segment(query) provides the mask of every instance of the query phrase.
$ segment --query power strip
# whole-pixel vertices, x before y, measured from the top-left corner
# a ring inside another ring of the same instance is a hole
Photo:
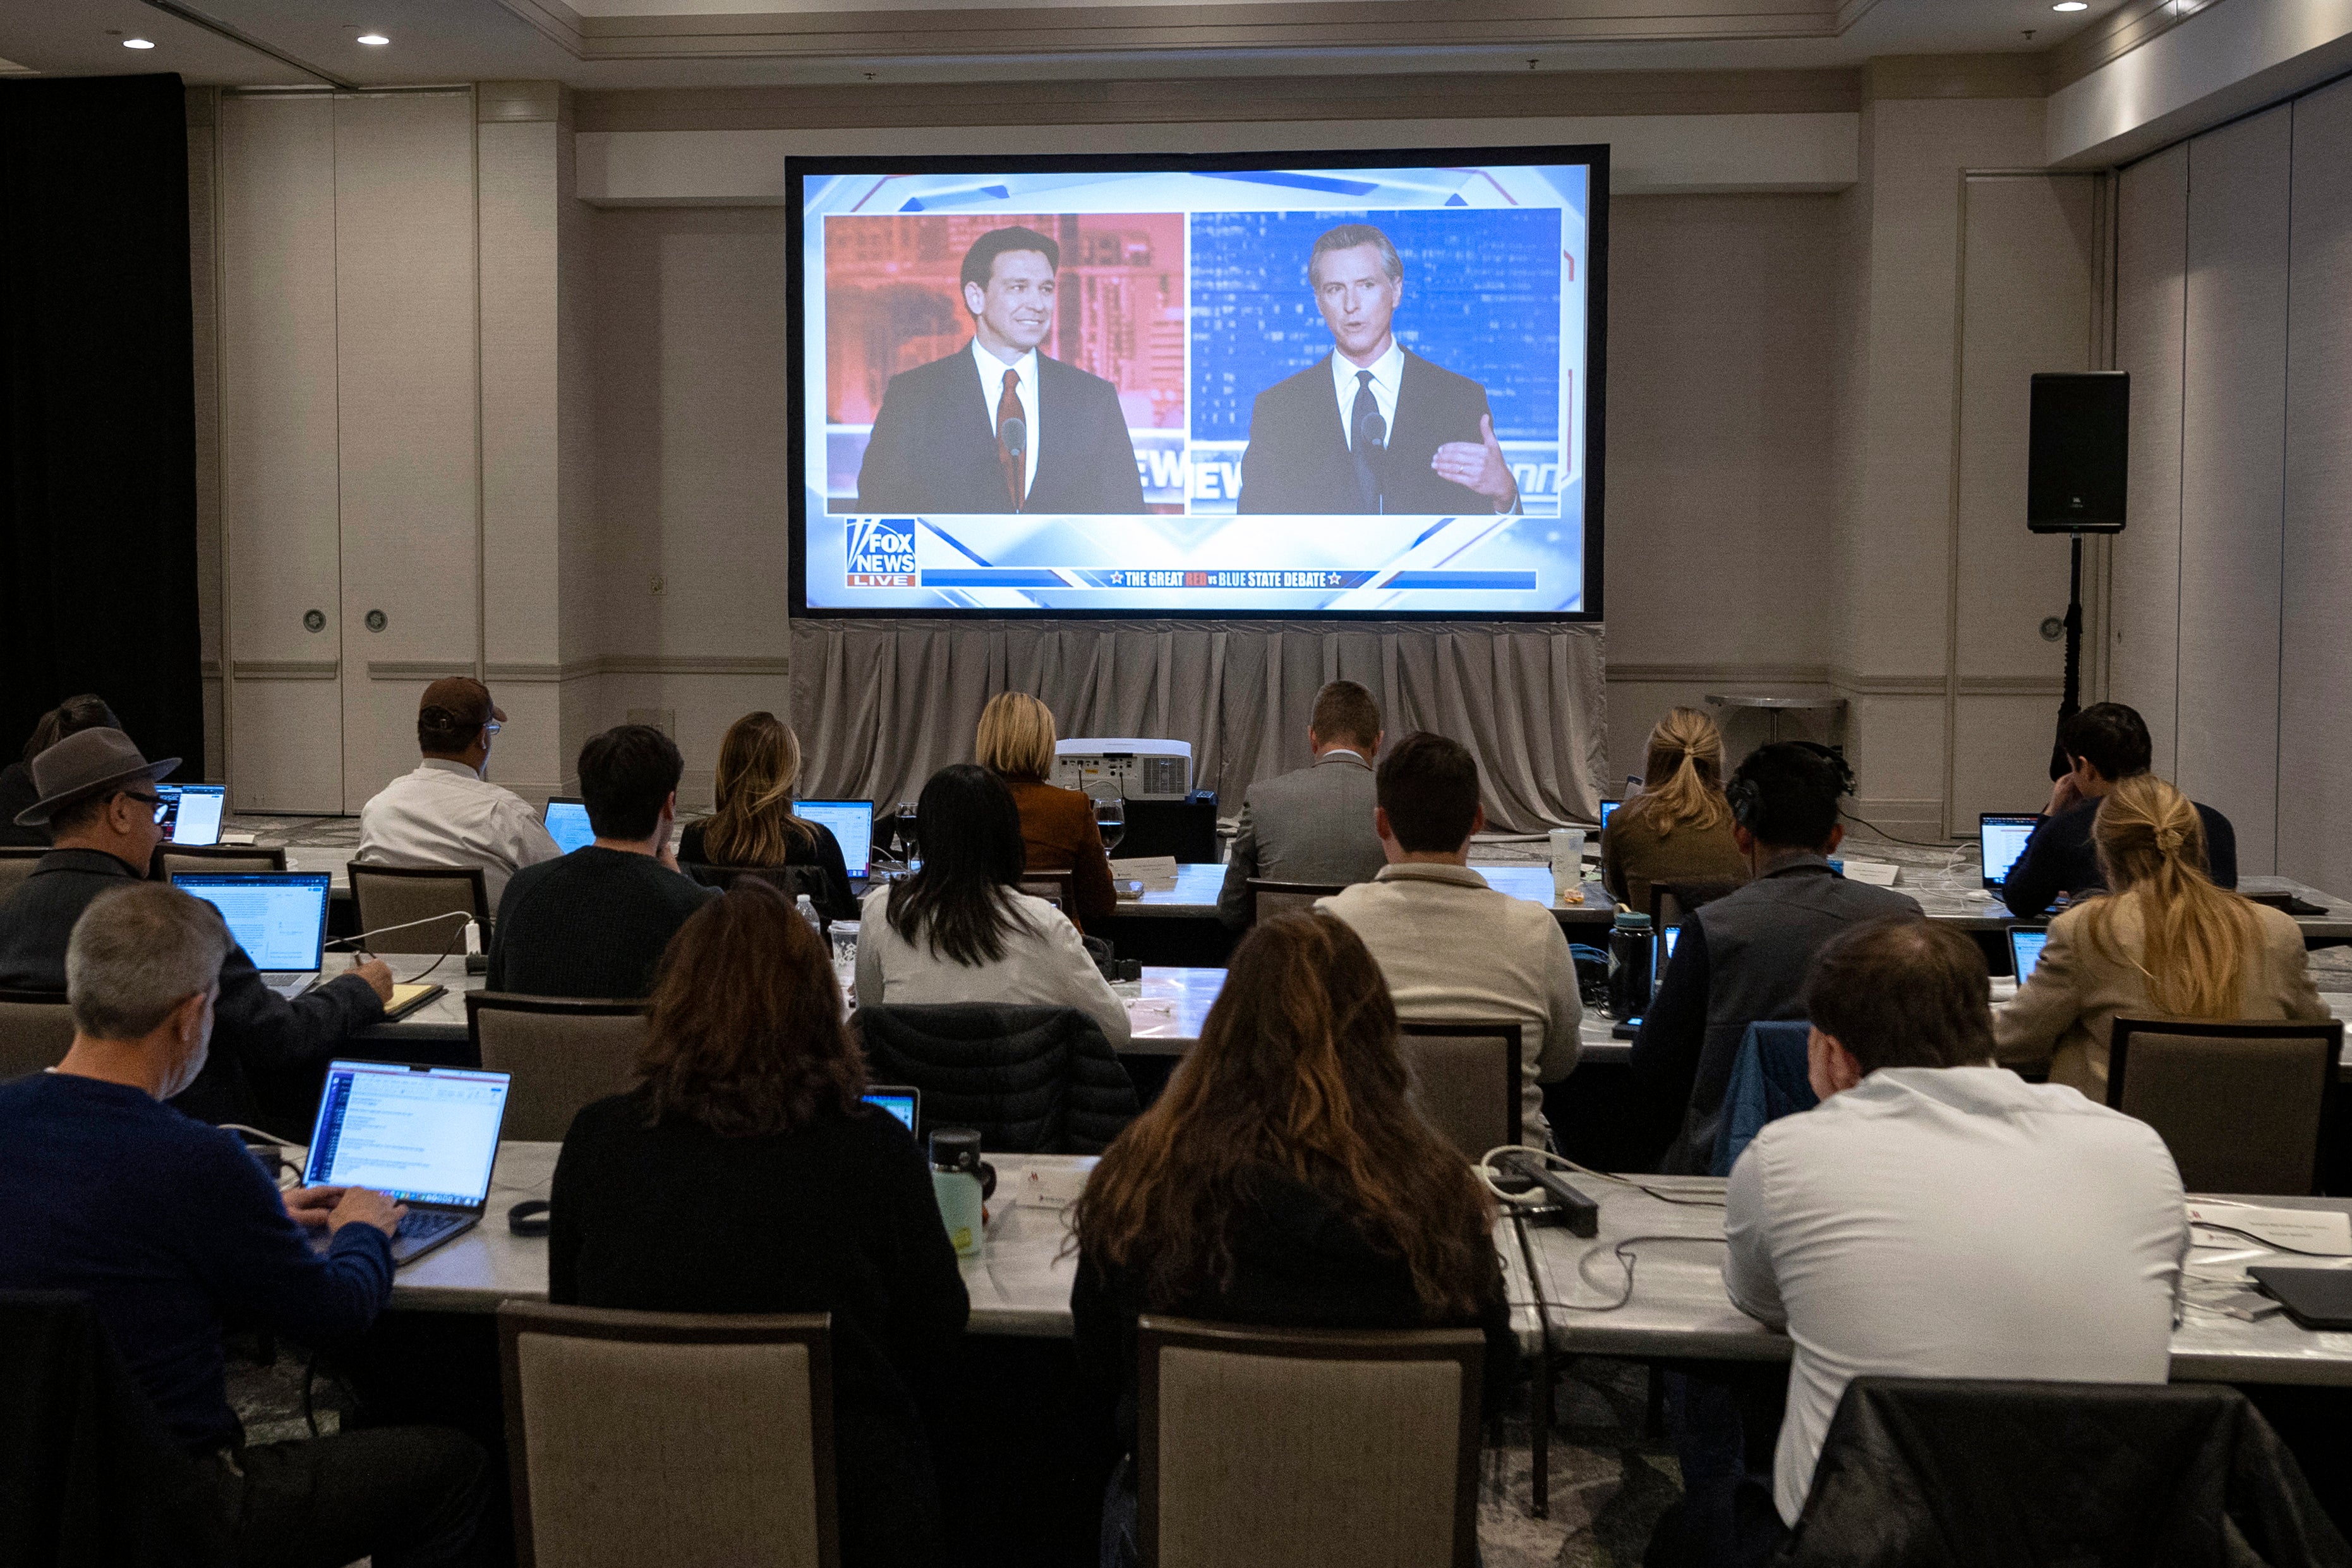
[[[1552,1205],[1571,1235],[1591,1238],[1598,1233],[1598,1203],[1553,1169],[1540,1156],[1531,1153],[1506,1153],[1495,1157],[1495,1164],[1513,1168],[1542,1188],[1552,1201]]]

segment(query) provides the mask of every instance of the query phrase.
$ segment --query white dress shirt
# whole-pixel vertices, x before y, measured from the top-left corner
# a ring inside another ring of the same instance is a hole
[[[1522,1142],[1541,1148],[1548,1138],[1541,1085],[1565,1078],[1577,1064],[1580,1010],[1572,957],[1559,922],[1545,907],[1496,891],[1475,870],[1452,865],[1412,863],[1386,865],[1372,882],[1353,885],[1316,905],[1353,928],[1382,971],[1401,1017],[1421,1021],[1521,1021],[1522,1032]]]
[[[1038,355],[1033,348],[1019,360],[1007,364],[974,338],[970,350],[977,365],[991,430],[997,429],[996,414],[1003,393],[1004,373],[1010,369],[1018,376],[1013,394],[1021,405],[1026,430],[1024,489],[1024,498],[1034,486],[1040,444],[1039,401],[1035,391],[1038,381]]]
[[[986,1003],[1076,1008],[1095,1019],[1115,1050],[1129,1042],[1132,1029],[1123,1002],[1104,980],[1071,920],[1043,900],[1017,892],[1011,898],[1016,930],[1006,936],[1004,956],[993,963],[970,967],[932,951],[927,942],[909,942],[888,924],[889,886],[869,892],[861,908],[855,986],[859,1001],[890,1005]]]
[[[1356,435],[1352,415],[1360,385],[1359,370],[1371,371],[1370,391],[1385,424],[1388,440],[1394,437],[1397,405],[1404,360],[1403,352],[1391,334],[1385,353],[1370,366],[1359,367],[1335,348],[1330,357],[1341,427],[1352,451]]]
[[[2057,1085],[2029,1085],[2004,1068],[1883,1068],[1810,1111],[1771,1121],[1739,1157],[1727,1191],[1725,1286],[1741,1310],[1790,1334],[1794,1356],[1775,1464],[1775,1506],[1792,1527],[1805,1502],[1824,1436],[1848,1382],[1862,1374],[2159,1384],[2167,1381],[2176,1295],[2189,1240],[2180,1179],[2167,1147],[2153,1129]]]
[[[531,807],[515,794],[483,779],[465,764],[439,758],[425,758],[417,769],[394,780],[362,806],[358,861],[393,867],[478,866],[483,868],[490,908],[495,911],[510,874],[524,867],[558,858],[562,853]]]

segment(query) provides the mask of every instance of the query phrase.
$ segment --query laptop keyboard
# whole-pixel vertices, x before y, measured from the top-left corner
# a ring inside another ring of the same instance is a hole
[[[395,1242],[427,1242],[460,1224],[465,1216],[446,1212],[411,1209],[402,1217],[394,1238]]]

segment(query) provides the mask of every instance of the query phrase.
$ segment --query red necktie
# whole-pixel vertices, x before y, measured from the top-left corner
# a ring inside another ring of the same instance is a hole
[[[1015,453],[1003,438],[1006,421],[1023,419],[1023,408],[1015,392],[1018,372],[1008,368],[1003,374],[1003,389],[996,413],[1001,463],[1004,466],[1013,512],[1021,512],[1025,498],[1026,448],[1034,433],[1025,431],[1022,452]]]

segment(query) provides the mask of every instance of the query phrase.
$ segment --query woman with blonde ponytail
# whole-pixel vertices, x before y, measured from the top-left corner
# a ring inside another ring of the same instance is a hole
[[[2145,773],[2119,782],[2099,805],[2093,830],[2094,844],[2110,894],[2081,900],[2055,918],[2035,971],[1994,1016],[1999,1060],[2013,1065],[2048,1061],[2051,1079],[2105,1101],[2112,1022],[2121,1016],[2211,1019],[2320,1020],[2329,1016],[2310,977],[2301,931],[2290,917],[2216,886],[2207,875],[2203,828],[2196,807],[2168,783]]]
[[[1687,708],[1675,708],[1654,727],[1649,738],[1643,792],[1615,812],[1601,841],[1602,879],[1611,896],[1628,910],[1647,913],[1653,883],[1742,883],[1748,879],[1748,865],[1733,839],[1731,814],[1724,794],[1724,743],[1717,727],[1705,713]]]

